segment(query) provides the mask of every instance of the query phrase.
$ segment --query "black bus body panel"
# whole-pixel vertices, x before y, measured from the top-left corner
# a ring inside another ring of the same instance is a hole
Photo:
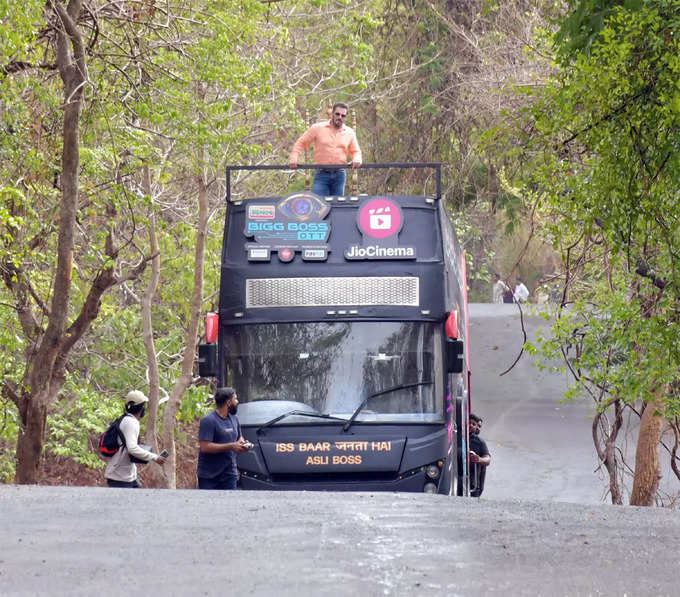
[[[443,463],[448,447],[447,431],[443,424],[411,425],[363,424],[343,433],[342,424],[325,424],[310,426],[284,426],[268,428],[265,434],[258,435],[257,428],[242,427],[244,436],[256,446],[251,451],[239,456],[239,467],[242,472],[241,485],[244,489],[252,488],[273,489],[277,488],[314,490],[415,491],[422,492],[426,483],[433,483],[442,490],[450,481],[442,464],[437,477],[433,479],[427,476],[425,466]]]
[[[362,413],[347,432],[342,431],[344,423],[309,419],[300,424],[283,421],[259,431],[263,421],[252,422],[245,407],[238,410],[244,436],[256,446],[238,459],[243,489],[283,489],[369,491],[422,491],[433,483],[439,493],[451,493],[456,482],[465,482],[463,459],[457,458],[461,439],[455,416],[455,400],[467,391],[466,375],[446,375],[441,363],[444,355],[444,322],[448,313],[456,309],[459,315],[459,338],[466,342],[464,320],[467,315],[460,286],[465,283],[460,271],[461,255],[441,201],[418,196],[364,196],[327,201],[325,259],[305,262],[297,246],[291,259],[282,259],[286,243],[269,243],[261,261],[252,258],[250,249],[266,246],[249,229],[254,211],[266,215],[282,201],[282,197],[258,198],[228,205],[223,248],[219,314],[218,360],[218,385],[237,385],[239,370],[227,349],[235,330],[253,327],[329,323],[411,322],[414,326],[429,325],[439,330],[432,342],[437,380],[422,380],[437,387],[435,421],[407,422],[383,413],[374,421]],[[308,286],[318,280],[320,288],[336,279],[340,280],[375,279],[417,280],[417,304],[352,304],[346,301],[337,304],[251,305],[246,300],[248,283],[298,279]],[[375,245],[394,251],[414,250],[414,257],[377,259],[346,257],[362,250],[372,251],[374,241],[360,231],[359,209],[372,199],[384,199],[399,207],[402,227],[391,239],[375,241]],[[238,391],[241,403],[262,398]],[[425,471],[432,464],[440,469],[435,479]],[[348,419],[352,410],[333,414]]]
[[[437,205],[428,203],[423,196],[389,197],[399,204],[404,214],[404,224],[397,241],[400,247],[415,247],[417,257],[412,260],[383,260],[349,261],[343,256],[347,247],[362,245],[363,239],[356,222],[359,205],[375,197],[366,196],[351,202],[329,201],[330,211],[326,219],[331,229],[328,241],[329,251],[327,260],[320,262],[301,261],[298,254],[290,263],[281,262],[275,254],[265,262],[248,261],[245,245],[250,244],[244,233],[246,222],[246,210],[252,205],[270,205],[281,199],[251,199],[239,205],[229,205],[223,246],[220,309],[220,323],[320,320],[325,318],[328,307],[261,308],[245,310],[244,300],[246,279],[331,277],[390,276],[420,278],[420,303],[417,307],[376,305],[358,307],[359,319],[423,320],[422,311],[431,311],[425,319],[441,321],[444,314],[444,279],[440,224]]]

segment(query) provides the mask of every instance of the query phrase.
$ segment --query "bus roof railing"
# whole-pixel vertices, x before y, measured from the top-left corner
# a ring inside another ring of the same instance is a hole
[[[362,164],[359,169],[388,169],[392,168],[427,169],[433,169],[436,173],[436,199],[441,200],[441,162],[390,162],[386,163],[372,163]],[[231,172],[240,171],[250,171],[277,170],[288,171],[292,170],[289,165],[228,165],[226,168],[226,200],[228,204],[231,200]],[[338,169],[353,169],[351,164],[318,165],[300,164],[295,168],[299,170]]]

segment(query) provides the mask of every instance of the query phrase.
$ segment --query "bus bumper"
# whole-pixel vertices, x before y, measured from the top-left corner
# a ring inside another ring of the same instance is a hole
[[[239,487],[245,490],[279,490],[327,491],[374,492],[412,492],[423,493],[426,485],[432,482],[423,471],[419,470],[411,474],[405,475],[392,479],[370,479],[364,478],[360,480],[322,479],[324,478],[313,479],[309,478],[303,479],[295,477],[287,480],[271,479],[260,475],[256,476],[241,472]]]

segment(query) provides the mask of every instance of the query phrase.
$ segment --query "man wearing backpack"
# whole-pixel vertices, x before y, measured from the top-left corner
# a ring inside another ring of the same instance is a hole
[[[164,463],[166,459],[162,456],[147,450],[139,445],[140,421],[145,413],[145,406],[149,399],[143,392],[136,390],[131,390],[126,397],[125,414],[120,421],[119,426],[120,435],[119,440],[121,447],[109,460],[105,471],[105,477],[109,487],[137,488],[141,487],[137,475],[137,468],[134,461],[148,462],[153,461],[160,465]]]

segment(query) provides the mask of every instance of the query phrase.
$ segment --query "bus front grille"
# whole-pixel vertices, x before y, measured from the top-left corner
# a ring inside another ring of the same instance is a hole
[[[356,472],[354,473],[327,473],[305,474],[277,474],[270,477],[272,483],[285,485],[288,484],[313,483],[347,483],[366,482],[370,481],[375,482],[392,482],[401,478],[396,472]]]
[[[282,278],[250,279],[246,280],[246,308],[297,307],[386,306],[398,305],[419,307],[419,277],[324,277],[322,278]]]

